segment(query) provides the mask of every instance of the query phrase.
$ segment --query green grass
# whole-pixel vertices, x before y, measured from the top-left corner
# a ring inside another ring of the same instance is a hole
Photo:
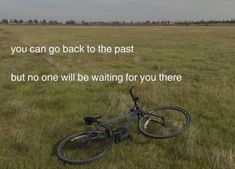
[[[235,107],[234,103],[235,93],[235,30],[233,26],[203,27],[92,27],[66,26],[0,26],[0,169],[39,169],[76,168],[89,169],[96,168],[103,169],[107,168],[114,169],[144,169],[186,169],[190,168],[195,169],[235,169]],[[53,152],[54,145],[58,140],[71,133],[79,131],[84,128],[82,119],[84,115],[100,113],[106,117],[114,115],[127,110],[131,103],[127,90],[132,85],[136,85],[136,89],[145,107],[150,107],[162,105],[175,105],[183,107],[189,111],[192,117],[192,124],[187,131],[178,137],[167,140],[153,140],[145,137],[136,131],[136,125],[130,130],[135,141],[129,145],[123,142],[114,146],[111,152],[100,160],[87,165],[79,166],[65,165],[57,160]],[[161,72],[177,74],[182,74],[183,82],[146,82],[142,84],[125,82],[124,84],[95,82],[56,82],[52,83],[32,82],[10,82],[9,76],[11,72],[15,73],[38,74],[59,74],[73,72],[77,72],[90,74],[110,72],[120,74],[128,72],[135,74],[157,74]],[[114,46],[119,45],[135,45],[135,54],[114,56],[110,55],[62,55],[49,56],[45,54],[37,55],[30,54],[10,56],[10,46],[17,45],[54,45],[69,44],[74,45],[79,43],[93,45],[102,44]]]

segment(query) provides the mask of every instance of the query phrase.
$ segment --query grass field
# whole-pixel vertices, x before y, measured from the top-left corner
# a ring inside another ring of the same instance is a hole
[[[60,169],[64,168],[99,169],[177,169],[235,169],[235,164],[235,43],[235,27],[231,26],[186,27],[182,26],[156,27],[106,27],[50,26],[0,26],[0,169]],[[136,85],[136,90],[146,108],[161,105],[175,105],[183,107],[189,111],[192,117],[192,123],[189,129],[178,137],[167,140],[153,140],[145,137],[136,131],[136,125],[130,130],[134,139],[133,143],[129,145],[124,142],[115,145],[110,153],[100,160],[87,165],[79,166],[66,165],[57,160],[53,152],[53,147],[58,140],[69,134],[80,130],[84,127],[82,117],[89,114],[101,114],[106,117],[114,115],[124,111],[132,104],[127,91],[131,85]],[[10,76],[11,72],[30,74],[62,74],[71,72],[92,74],[109,72],[119,74],[128,72],[135,74],[157,74],[161,72],[177,74],[182,74],[183,82],[164,82],[126,83],[120,84],[116,83],[88,82],[52,82],[48,83],[38,82],[10,82]],[[73,45],[81,43],[85,44],[125,45],[133,44],[135,48],[135,54],[119,55],[65,55],[61,54],[56,56],[27,54],[10,56],[10,46],[19,45],[59,45],[64,44]]]

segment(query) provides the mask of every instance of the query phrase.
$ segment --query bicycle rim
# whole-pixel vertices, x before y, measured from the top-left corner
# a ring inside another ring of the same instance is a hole
[[[113,141],[113,139],[107,136],[104,132],[96,131],[91,134],[88,132],[77,134],[72,135],[62,140],[59,144],[57,148],[57,156],[62,160],[69,163],[80,164],[87,163],[91,161],[96,160],[103,156],[104,155],[111,149]]]
[[[172,106],[163,106],[165,107],[160,107],[156,109],[154,109],[147,113],[143,115],[143,116],[139,121],[139,128],[142,133],[147,136],[154,138],[163,139],[175,136],[181,133],[188,127],[191,120],[190,116],[187,111],[181,108]]]

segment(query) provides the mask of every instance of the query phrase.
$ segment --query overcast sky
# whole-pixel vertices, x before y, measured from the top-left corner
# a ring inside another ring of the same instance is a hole
[[[83,20],[94,21],[111,21],[115,20],[122,21],[128,21],[161,20],[170,20],[174,21],[185,20],[198,20],[205,19],[203,20],[218,19],[216,20],[225,19],[235,19],[235,0],[0,0],[0,19],[6,18],[9,19],[24,19],[24,20],[33,18],[40,19],[47,19],[64,21],[68,19],[71,19],[79,21]]]

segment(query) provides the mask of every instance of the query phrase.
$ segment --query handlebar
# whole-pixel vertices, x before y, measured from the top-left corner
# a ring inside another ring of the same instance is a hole
[[[129,91],[130,94],[136,107],[138,106],[137,103],[137,102],[139,99],[136,95],[135,97],[132,91],[134,88],[134,86],[132,86]]]

